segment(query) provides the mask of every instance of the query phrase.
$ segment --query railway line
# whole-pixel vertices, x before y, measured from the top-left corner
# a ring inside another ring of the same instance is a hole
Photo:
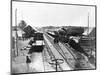
[[[59,42],[58,44],[54,44],[53,39],[52,37],[47,34],[45,34],[46,36],[49,40],[54,46],[55,48],[63,58],[70,67],[72,69],[88,69],[95,68],[94,65],[93,65],[85,60],[84,56],[83,56],[80,54],[76,52],[75,53],[75,49],[74,51],[70,46],[69,48],[68,44],[66,44]],[[78,66],[77,68],[78,63],[80,66],[81,67]]]
[[[49,64],[55,66],[55,62],[52,62],[52,60],[56,60],[56,58],[51,49],[45,39],[44,42],[46,45],[45,47],[48,48],[46,50],[50,58],[49,57],[49,61],[47,61]],[[56,65],[58,66],[57,70],[59,71],[63,71],[63,70],[60,65],[61,64]],[[47,58],[47,57],[46,56],[46,58]]]
[[[47,39],[49,38],[45,35],[44,34],[44,38],[46,42],[45,42],[47,47],[48,45],[50,49],[50,50],[57,60],[58,59],[63,59],[64,62],[61,64],[59,64],[63,71],[66,70],[72,70],[72,69],[68,64],[68,63],[65,59],[63,55],[58,51],[57,47],[55,47],[55,45],[49,40],[51,39]]]
[[[75,64],[74,63],[76,62],[75,57],[74,59],[73,55],[70,55],[72,54],[68,52],[70,51],[66,50],[66,47],[65,49],[62,45],[62,47],[58,44],[54,44],[53,39],[53,38],[48,35],[46,35],[55,48],[57,50],[55,51],[59,51],[58,52],[63,58],[70,67],[72,71],[73,68],[74,70],[74,66]],[[69,57],[72,61],[73,62],[69,62],[68,58],[69,60]]]
[[[65,47],[68,51],[69,49],[70,53],[72,53],[75,58],[77,62],[78,65],[78,62],[81,67],[76,67],[76,69],[94,69],[95,67],[96,66],[92,64],[87,60],[86,59],[88,58],[86,58],[81,54],[75,51],[75,50],[68,47],[68,44],[60,43],[59,42],[60,46],[64,45],[62,46]]]

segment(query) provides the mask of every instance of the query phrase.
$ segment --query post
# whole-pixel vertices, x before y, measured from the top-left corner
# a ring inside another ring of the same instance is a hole
[[[57,59],[56,61],[55,59],[56,64],[55,62],[56,68],[56,73],[58,70],[57,68],[58,64]]]
[[[89,35],[89,12],[88,15],[88,30],[87,34]]]
[[[63,59],[53,59],[55,60],[51,60],[53,61],[48,63],[54,65],[55,65],[56,73],[58,70],[58,65],[63,63],[64,62]]]
[[[17,8],[15,11],[15,22],[16,30],[15,35],[16,33],[15,45],[16,54],[18,57],[18,47],[17,42],[18,44],[18,40],[17,27]]]
[[[90,17],[89,16],[89,12],[88,15],[88,33],[87,31],[88,35],[88,36],[90,44],[90,49],[91,53],[90,56],[92,53],[91,45],[92,39],[91,41],[91,36],[89,36],[89,21]]]

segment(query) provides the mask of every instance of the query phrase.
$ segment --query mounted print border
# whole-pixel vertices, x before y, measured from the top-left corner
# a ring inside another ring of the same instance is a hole
[[[95,5],[76,4],[66,3],[43,2],[35,1],[14,0],[11,0],[11,55],[11,74],[28,74],[41,73],[60,72],[74,71],[91,70],[96,70],[97,66],[97,56],[96,41],[97,37],[96,33],[97,27],[97,6]]]

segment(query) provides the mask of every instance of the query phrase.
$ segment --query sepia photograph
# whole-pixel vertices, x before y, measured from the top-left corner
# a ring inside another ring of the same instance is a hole
[[[96,5],[90,5],[72,4],[62,3],[44,2],[32,1],[16,0],[12,0],[11,3],[11,21],[12,19],[11,28],[11,74],[26,74],[43,73],[58,72],[62,72],[88,70],[96,70]]]

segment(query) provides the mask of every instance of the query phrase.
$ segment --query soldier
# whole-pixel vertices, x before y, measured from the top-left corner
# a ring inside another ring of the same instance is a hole
[[[31,64],[31,60],[27,54],[26,58],[27,70],[28,73],[30,68],[29,67],[30,62]]]

